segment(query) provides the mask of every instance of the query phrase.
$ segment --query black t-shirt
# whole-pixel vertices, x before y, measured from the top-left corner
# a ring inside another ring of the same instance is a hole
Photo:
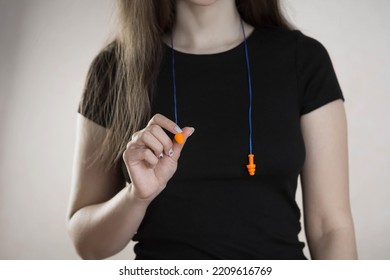
[[[302,251],[304,244],[298,240],[300,212],[295,200],[297,181],[305,159],[305,148],[300,126],[301,116],[343,96],[327,51],[319,42],[297,31],[287,31],[276,28],[257,28],[247,38],[251,70],[253,94],[253,151],[255,155],[256,176],[249,176],[246,167],[248,160],[248,118],[249,98],[244,43],[221,53],[205,55],[189,54],[175,51],[178,117],[180,127],[193,126],[196,130],[183,149],[177,171],[164,190],[149,206],[143,221],[133,239],[138,242],[134,248],[137,259],[306,259]],[[172,69],[170,47],[166,46],[152,106],[153,113],[160,113],[174,120]],[[106,126],[102,119],[94,118],[95,123]],[[103,99],[110,99],[102,93]],[[84,115],[90,117],[87,110]]]

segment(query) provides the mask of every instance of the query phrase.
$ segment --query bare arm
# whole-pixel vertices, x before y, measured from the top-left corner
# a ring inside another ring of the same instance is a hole
[[[131,191],[131,185],[126,185],[120,173],[120,168],[118,166],[104,173],[102,167],[97,164],[88,167],[86,166],[90,163],[88,159],[96,149],[98,149],[102,142],[106,133],[106,129],[96,124],[82,116],[78,114],[77,125],[77,135],[73,169],[72,184],[72,188],[68,212],[68,231],[75,245],[77,251],[82,258],[89,259],[99,259],[111,256],[123,249],[133,236],[144,216],[148,204],[135,199]]]
[[[106,172],[98,162],[91,165],[89,158],[95,150],[100,148],[105,136],[106,129],[96,124],[82,116],[78,114],[76,143],[71,193],[68,211],[68,230],[78,253],[83,259],[101,259],[109,257],[122,250],[128,243],[136,232],[143,219],[147,208],[150,203],[165,187],[168,181],[176,171],[178,159],[183,146],[172,142],[162,128],[175,133],[176,124],[163,116],[157,115],[152,118],[147,127],[136,133],[133,138],[128,144],[123,156],[128,171],[131,178],[132,184],[125,184],[119,165]],[[194,130],[190,128],[183,128],[183,134],[186,140]],[[168,155],[161,158],[161,154]]]
[[[357,255],[353,222],[351,212],[349,198],[348,163],[347,126],[344,105],[341,100],[337,100],[303,116],[301,120],[301,126],[306,148],[306,159],[301,176],[303,195],[304,214],[306,234],[312,258],[317,259],[356,259]]]

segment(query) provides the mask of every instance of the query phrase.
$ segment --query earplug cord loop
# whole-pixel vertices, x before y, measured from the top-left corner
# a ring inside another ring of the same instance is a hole
[[[249,154],[253,154],[252,139],[252,95],[253,97],[252,91],[251,74],[250,69],[249,56],[248,49],[245,32],[242,19],[241,20],[241,24],[244,40],[245,52],[247,71],[248,82],[249,100],[248,120],[249,126]]]
[[[256,166],[254,163],[253,145],[252,136],[253,138],[252,131],[252,89],[251,76],[249,58],[247,42],[242,17],[240,20],[244,39],[245,54],[247,70],[248,83],[249,101],[248,119],[249,127],[249,153],[248,157],[249,161],[248,165],[246,165],[248,171],[251,176],[255,175],[255,170]],[[170,39],[171,43],[172,59],[172,68],[173,86],[174,108],[175,122],[178,123],[177,101],[176,78],[175,63],[175,59],[173,41],[173,32],[172,30]]]
[[[173,44],[173,30],[170,37],[171,42],[172,58],[172,68],[173,86],[174,104],[174,109],[175,123],[178,124],[178,120],[177,105],[177,100],[176,85],[175,62],[175,58]]]

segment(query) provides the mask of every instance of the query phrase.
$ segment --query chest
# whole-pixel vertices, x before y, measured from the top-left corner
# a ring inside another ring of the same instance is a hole
[[[196,131],[184,148],[179,163],[179,168],[173,180],[223,178],[240,178],[248,175],[246,168],[249,150],[249,101],[248,86],[251,81],[253,94],[252,112],[253,140],[253,150],[257,167],[255,176],[272,176],[298,174],[303,164],[305,154],[303,141],[300,129],[299,99],[297,89],[293,55],[289,54],[279,55],[274,53],[252,50],[250,58],[251,80],[248,80],[244,53],[228,56],[195,57],[191,56],[175,56],[178,121],[180,126],[194,126]],[[153,102],[153,113],[161,113],[174,121],[173,81],[170,57],[167,57],[161,69]]]

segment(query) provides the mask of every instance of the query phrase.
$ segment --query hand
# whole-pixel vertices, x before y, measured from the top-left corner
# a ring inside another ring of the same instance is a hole
[[[128,143],[126,149],[122,155],[132,182],[132,190],[136,198],[150,202],[164,189],[167,183],[177,170],[177,163],[186,140],[194,132],[194,128],[186,127],[182,130],[172,121],[160,114],[156,114],[149,122],[145,128],[137,132],[132,136],[132,140]],[[175,134],[182,131],[184,138],[184,143],[180,144],[173,142],[163,129]]]

